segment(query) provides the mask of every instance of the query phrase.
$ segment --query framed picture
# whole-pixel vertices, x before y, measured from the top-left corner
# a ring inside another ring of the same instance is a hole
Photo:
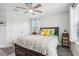
[[[0,20],[0,26],[5,26],[6,25],[6,21],[4,20]]]

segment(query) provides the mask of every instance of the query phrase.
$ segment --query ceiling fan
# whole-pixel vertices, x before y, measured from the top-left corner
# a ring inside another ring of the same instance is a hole
[[[41,6],[40,2],[39,4],[28,3],[24,3],[25,5],[25,7],[20,7],[18,6],[15,8],[27,10],[24,12],[24,14],[29,13],[35,14],[33,13],[35,12],[41,13],[43,12],[37,9],[41,7]],[[13,10],[17,11],[19,10],[15,9]]]

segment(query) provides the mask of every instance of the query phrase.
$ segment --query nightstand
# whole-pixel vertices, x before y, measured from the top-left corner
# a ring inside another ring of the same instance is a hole
[[[36,32],[32,32],[33,35],[37,35],[37,33]]]
[[[67,33],[62,33],[62,46],[69,47],[69,34]]]

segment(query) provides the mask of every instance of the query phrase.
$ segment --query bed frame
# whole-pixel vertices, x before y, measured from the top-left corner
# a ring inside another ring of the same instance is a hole
[[[38,52],[25,48],[19,45],[15,44],[15,55],[18,56],[46,56]]]
[[[15,45],[15,55],[18,56],[46,56],[38,52],[25,48],[17,44],[13,44]],[[44,28],[40,28],[40,30],[45,29],[55,29],[55,35],[58,35],[59,37],[59,28],[57,27],[42,27]]]

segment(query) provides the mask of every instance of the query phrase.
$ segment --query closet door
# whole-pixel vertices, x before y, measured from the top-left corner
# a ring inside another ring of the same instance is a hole
[[[7,43],[6,38],[6,13],[5,4],[4,3],[0,3],[0,48],[6,47]]]

